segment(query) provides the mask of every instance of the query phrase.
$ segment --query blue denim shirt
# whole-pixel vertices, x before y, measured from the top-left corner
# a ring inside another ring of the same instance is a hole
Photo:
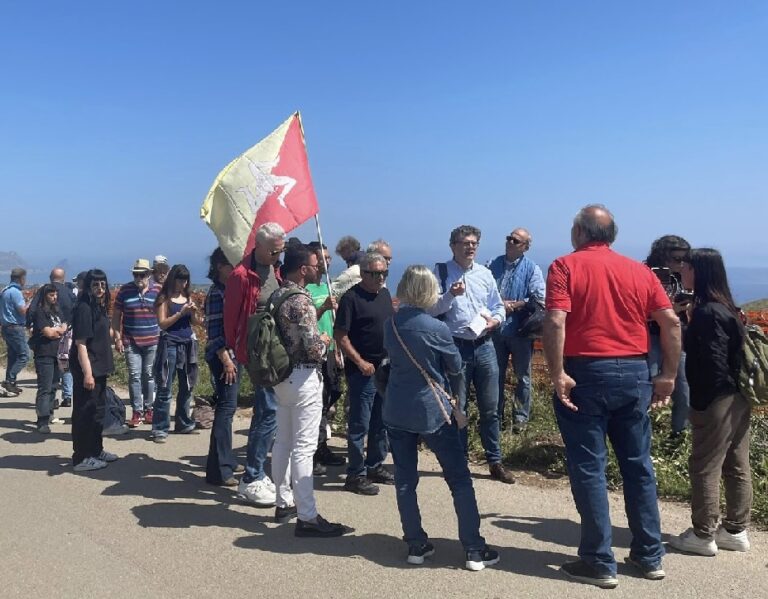
[[[433,433],[445,424],[445,419],[432,391],[419,371],[405,352],[394,333],[391,318],[384,322],[384,346],[389,356],[391,367],[383,409],[383,418],[386,426],[415,433]],[[438,385],[450,389],[455,397],[463,384],[462,359],[454,343],[448,326],[443,322],[431,316],[421,309],[403,305],[393,317],[401,338],[413,356]],[[450,416],[451,408],[444,402],[445,409]]]
[[[25,316],[18,311],[25,306],[25,301],[19,283],[10,283],[2,292],[0,296],[0,324],[4,325],[24,325],[26,321]]]

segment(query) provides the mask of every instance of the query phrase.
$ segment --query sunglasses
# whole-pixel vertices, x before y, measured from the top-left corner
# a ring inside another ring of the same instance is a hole
[[[280,249],[276,250],[271,250],[270,253],[271,256],[277,256],[281,254],[286,250],[283,249]]]
[[[516,245],[524,244],[526,242],[523,240],[517,239],[510,235],[509,234],[506,238],[507,242],[510,242]]]
[[[150,274],[149,272],[134,272],[133,275],[134,278],[141,278],[139,279],[149,278]]]
[[[681,264],[686,262],[686,257],[678,257],[670,256],[669,261],[672,262],[676,263]]]
[[[372,277],[376,277],[387,278],[389,272],[388,270],[378,271],[367,270],[363,270],[362,272]]]

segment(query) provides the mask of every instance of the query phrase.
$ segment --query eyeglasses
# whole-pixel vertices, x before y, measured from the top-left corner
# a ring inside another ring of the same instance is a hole
[[[107,285],[106,281],[92,281],[90,285],[91,288],[97,288],[106,289]]]
[[[283,249],[273,250],[270,251],[270,255],[274,257],[275,256],[277,256],[281,254],[285,251],[284,248]]]
[[[389,264],[391,262],[392,258],[391,256],[382,256],[387,263]]]
[[[150,276],[150,272],[134,272],[133,275],[134,278],[138,278],[142,279],[147,278]]]
[[[301,266],[303,266],[312,268],[317,269],[319,268],[319,264],[305,264]]]
[[[507,242],[510,242],[516,245],[524,244],[525,242],[524,240],[518,239],[510,235],[509,234],[506,238]]]
[[[365,274],[367,274],[372,277],[376,277],[387,278],[388,274],[389,274],[389,270],[378,271],[366,270],[361,271]]]
[[[668,261],[673,262],[679,264],[685,263],[687,261],[687,257],[680,257],[670,256]]]
[[[454,243],[457,245],[462,245],[462,246],[467,248],[474,247],[478,247],[479,245],[479,241],[468,241],[460,242],[462,241],[458,241]]]

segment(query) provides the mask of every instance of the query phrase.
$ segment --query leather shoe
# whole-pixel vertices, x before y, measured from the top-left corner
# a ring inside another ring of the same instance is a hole
[[[499,463],[490,464],[489,469],[491,478],[499,481],[506,484],[511,484],[515,483],[515,477],[509,471],[505,469],[503,465],[499,461]]]

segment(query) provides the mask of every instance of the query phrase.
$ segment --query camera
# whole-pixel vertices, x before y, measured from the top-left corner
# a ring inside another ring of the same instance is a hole
[[[689,302],[693,301],[694,297],[693,293],[689,291],[681,291],[675,295],[674,299],[674,303],[680,303]]]
[[[670,268],[666,267],[652,267],[651,269],[663,285],[668,285],[671,280],[671,272]]]

